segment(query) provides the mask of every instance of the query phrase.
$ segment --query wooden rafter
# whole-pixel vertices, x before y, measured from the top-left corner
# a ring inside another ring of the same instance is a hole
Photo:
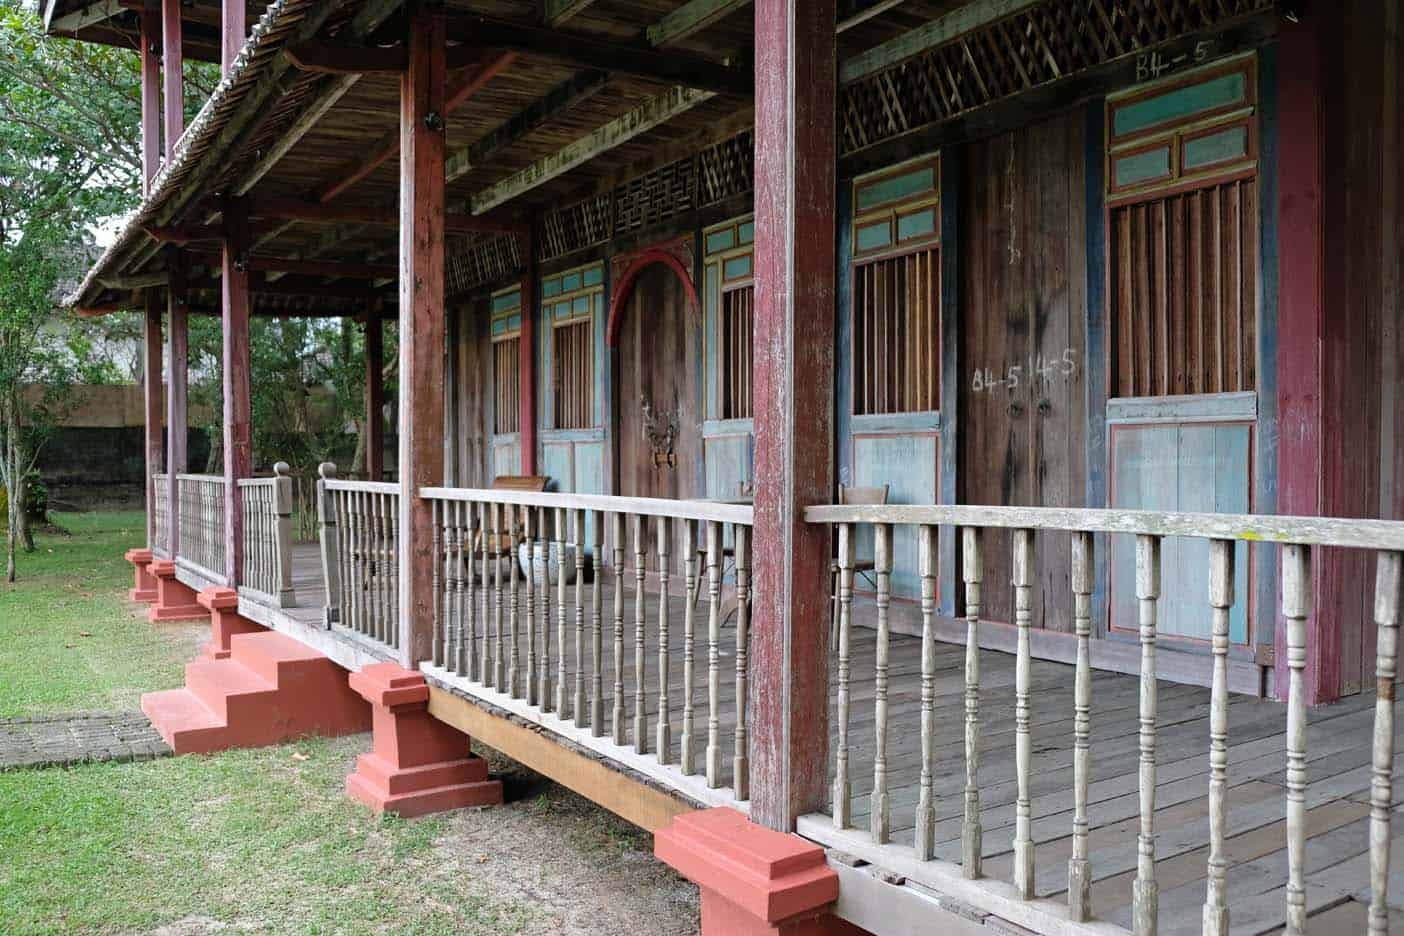
[[[597,1],[595,0],[545,0],[544,20],[549,27],[557,27],[582,12]]]
[[[398,271],[393,264],[309,260],[281,257],[251,256],[245,261],[246,269],[256,272],[294,274],[352,279],[378,279],[396,276]],[[219,257],[216,252],[196,251],[185,251],[192,260],[209,263]],[[147,285],[165,283],[166,273],[148,275],[153,279],[160,277],[159,281]],[[141,279],[136,276],[133,281]]]
[[[51,0],[45,7],[45,31],[49,33],[71,33],[106,21],[123,13],[127,8],[126,0],[102,0],[84,5],[57,18],[53,16],[57,4],[56,0]]]
[[[722,64],[693,56],[662,52],[549,29],[471,15],[458,15],[447,18],[447,37],[467,43],[476,43],[554,58],[580,66],[679,84],[708,91],[750,96],[754,82],[750,69]]]
[[[268,220],[320,223],[352,223],[376,226],[397,226],[399,222],[398,213],[393,209],[379,210],[341,206],[297,199],[252,199],[249,208],[251,216]],[[507,219],[478,217],[462,214],[448,214],[445,218],[446,231],[457,234],[476,232],[499,233],[517,231],[521,225]]]
[[[287,55],[297,69],[304,71],[332,74],[396,73],[404,71],[407,61],[407,54],[403,45],[383,46],[370,46],[320,41],[311,41],[287,48]]]
[[[519,171],[475,194],[470,201],[473,214],[486,212],[652,129],[714,97],[714,93],[681,87],[674,87]]]
[[[988,0],[982,3],[965,5],[889,41],[843,61],[839,70],[839,84],[847,84],[874,73],[890,65],[984,25],[1027,8],[1041,0]]]
[[[657,23],[647,28],[645,35],[649,44],[655,47],[663,46],[704,29],[741,8],[749,5],[752,0],[691,0],[670,13]]]

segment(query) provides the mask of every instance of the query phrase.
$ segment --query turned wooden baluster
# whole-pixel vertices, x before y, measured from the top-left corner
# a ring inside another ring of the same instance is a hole
[[[542,543],[542,577],[541,600],[542,622],[542,654],[540,664],[538,695],[538,703],[542,711],[550,711],[552,703],[551,688],[551,594],[549,574],[550,566],[550,538],[548,532],[551,514],[550,508],[540,508],[539,519]]]
[[[661,515],[657,520],[656,534],[658,557],[658,577],[659,581],[658,612],[658,707],[655,746],[658,762],[665,765],[670,762],[671,742],[669,695],[669,589],[671,549],[671,527],[670,518]]]
[[[875,720],[874,781],[870,801],[870,831],[874,844],[886,844],[890,839],[890,809],[887,768],[889,638],[890,634],[889,612],[892,559],[891,549],[892,527],[887,524],[874,524],[874,569],[877,582],[877,624],[875,656]]]
[[[967,633],[965,661],[964,720],[965,776],[962,834],[962,871],[966,879],[978,879],[982,874],[982,827],[980,817],[980,800],[978,783],[980,718],[979,711],[980,660],[978,637],[983,569],[979,528],[962,528],[962,565],[966,604]]]
[[[722,528],[719,522],[708,521],[706,529],[707,563],[709,604],[708,689],[708,732],[706,754],[706,775],[708,788],[716,789],[721,785],[720,712],[720,605],[722,542]]]
[[[389,558],[386,547],[387,539],[387,525],[384,507],[385,497],[380,494],[372,494],[371,499],[371,526],[373,537],[371,546],[373,558],[373,579],[375,591],[375,613],[376,617],[375,638],[383,642],[388,642],[388,588]]]
[[[500,593],[492,589],[492,574],[490,566],[494,549],[493,538],[496,531],[490,527],[493,504],[479,503],[477,507],[478,517],[478,527],[476,538],[481,548],[481,614],[470,629],[471,679],[486,685],[490,682],[489,656],[491,612],[495,596],[500,602]]]
[[[852,798],[849,743],[851,654],[851,619],[855,555],[855,530],[852,524],[844,523],[838,526],[839,604],[839,619],[837,657],[837,727],[836,766],[832,797],[832,814],[835,828],[841,830],[850,826],[852,815]]]
[[[509,531],[508,544],[508,556],[510,585],[509,600],[509,643],[505,677],[508,695],[513,698],[519,698],[521,694],[521,668],[519,638],[519,615],[518,544],[520,540],[520,530],[518,526],[518,515],[516,506],[507,506],[507,523]]]
[[[1032,582],[1034,571],[1033,530],[1019,529],[1013,532],[1013,583],[1017,632],[1016,678],[1016,771],[1017,777],[1016,828],[1013,843],[1013,884],[1021,899],[1032,900],[1035,884],[1034,859],[1034,844],[1032,840],[1030,778],[1032,750],[1030,727],[1030,714]]]
[[[625,725],[626,721],[624,675],[624,597],[625,519],[623,514],[610,514],[615,592],[613,631],[614,678],[612,702],[612,742],[622,747],[626,742]]]
[[[1395,695],[1400,607],[1401,561],[1404,555],[1397,552],[1382,552],[1377,555],[1376,586],[1374,617],[1377,628],[1377,691],[1372,764],[1370,841],[1371,889],[1368,922],[1370,936],[1385,936],[1389,930],[1389,911],[1387,902],[1393,797],[1392,776],[1394,755]]]
[[[583,727],[586,719],[584,674],[585,668],[584,659],[585,625],[584,580],[585,544],[584,540],[585,512],[579,509],[570,511],[575,574],[574,593],[575,647],[575,667],[574,680],[573,719],[576,727]]]
[[[919,798],[915,822],[914,845],[917,858],[923,861],[931,860],[934,854],[934,826],[935,822],[933,761],[935,754],[935,678],[936,656],[934,626],[936,603],[936,581],[938,561],[938,532],[936,526],[924,525],[918,529],[919,571],[921,582],[922,637],[920,702],[921,708],[920,736],[921,756],[919,783]]]
[[[536,635],[537,626],[535,593],[536,547],[533,523],[535,512],[531,506],[524,506],[522,510],[523,536],[527,548],[526,593],[525,604],[527,657],[525,679],[525,694],[529,705],[537,705],[539,698],[537,690],[538,682],[537,642]]]
[[[345,622],[355,633],[362,633],[364,614],[364,583],[361,566],[362,547],[361,518],[355,490],[338,492],[344,512],[343,516],[348,530],[348,548],[344,556],[351,595],[349,617]]]
[[[455,544],[451,560],[455,575],[454,612],[454,670],[457,676],[466,676],[471,665],[469,655],[471,649],[466,639],[466,635],[475,606],[474,581],[472,555],[473,544],[471,522],[473,511],[472,504],[456,500],[453,504],[452,520]]]
[[[733,548],[736,579],[736,638],[737,642],[736,661],[736,725],[734,737],[733,785],[735,799],[742,801],[749,800],[748,731],[748,683],[750,553],[749,548],[750,527],[737,523],[733,528]]]
[[[502,692],[505,686],[503,648],[504,606],[502,546],[504,534],[502,505],[494,502],[491,506],[491,518],[492,530],[490,536],[494,582],[494,610],[491,667],[483,674],[483,682]],[[489,658],[487,633],[485,628],[483,657],[486,663]]]
[[[592,586],[591,604],[592,646],[591,728],[593,737],[602,737],[604,733],[602,595],[601,582],[603,566],[602,549],[604,514],[594,510],[591,514],[590,531],[591,544],[590,563]]]
[[[637,513],[633,518],[634,571],[635,583],[635,625],[634,670],[635,681],[633,730],[636,753],[646,753],[648,745],[646,707],[646,612],[645,591],[647,546],[646,541],[646,518]]]
[[[1069,917],[1078,923],[1091,917],[1090,900],[1091,880],[1088,845],[1089,823],[1087,813],[1089,778],[1091,682],[1090,651],[1091,622],[1090,617],[1091,595],[1093,587],[1093,539],[1090,533],[1078,531],[1072,534],[1071,588],[1074,594],[1074,628],[1077,644],[1074,702],[1074,802],[1072,854],[1068,867]]]
[[[1154,936],[1158,926],[1158,885],[1155,879],[1154,817],[1156,773],[1156,731],[1158,700],[1156,675],[1157,602],[1160,590],[1161,539],[1155,536],[1138,535],[1136,546],[1136,587],[1141,648],[1139,728],[1139,795],[1140,817],[1137,872],[1133,885],[1133,931],[1139,936]]]
[[[555,508],[555,543],[557,554],[557,610],[558,670],[555,707],[559,718],[566,719],[569,711],[568,696],[570,690],[568,645],[567,570],[567,512],[562,508]]]
[[[444,508],[448,506],[437,501],[431,501],[432,554],[434,558],[432,565],[431,582],[433,626],[432,633],[432,658],[435,665],[441,665],[443,659],[441,630],[447,628],[448,615],[443,612],[444,603],[441,599],[441,588],[446,587],[451,590],[453,586],[451,571],[446,567],[453,545],[451,536],[446,547],[442,527]]]
[[[680,767],[685,776],[696,773],[694,742],[695,617],[698,559],[696,536],[696,523],[691,520],[683,520],[683,560],[685,584],[683,671],[683,703],[680,745]]]
[[[1288,863],[1286,933],[1295,936],[1306,932],[1306,914],[1304,877],[1304,859],[1306,832],[1305,804],[1306,710],[1304,675],[1306,663],[1306,628],[1313,604],[1310,548],[1303,545],[1284,545],[1282,549],[1282,612],[1285,620],[1289,686],[1286,743],[1286,816]]]
[[[399,648],[401,640],[398,612],[400,586],[397,557],[400,550],[398,517],[399,503],[398,495],[390,495],[387,500],[389,508],[390,524],[390,546],[387,558],[390,576],[390,599],[387,617],[387,627],[390,637],[390,646]]]
[[[1211,649],[1213,657],[1210,722],[1209,847],[1207,870],[1206,897],[1202,915],[1203,936],[1226,936],[1229,932],[1229,910],[1226,903],[1226,873],[1228,865],[1224,850],[1228,751],[1228,657],[1231,608],[1234,602],[1235,541],[1216,539],[1210,541],[1209,601],[1211,608]]]

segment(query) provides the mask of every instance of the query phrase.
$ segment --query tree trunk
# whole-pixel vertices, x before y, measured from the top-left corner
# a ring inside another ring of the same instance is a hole
[[[18,429],[15,408],[13,404],[6,407],[5,444],[3,454],[5,461],[4,471],[0,473],[7,481],[7,513],[6,524],[7,558],[6,581],[12,583],[16,581],[17,575],[16,550],[19,533],[19,523],[21,500],[20,490],[22,486],[17,476],[19,466]]]

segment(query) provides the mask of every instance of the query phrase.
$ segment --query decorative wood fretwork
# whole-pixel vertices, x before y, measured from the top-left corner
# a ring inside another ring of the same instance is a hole
[[[963,114],[1187,35],[1219,27],[1236,18],[1272,9],[1272,0],[1192,0],[1119,3],[1112,0],[1046,0],[931,48],[840,88],[840,150],[846,155],[918,128]]]
[[[522,268],[518,237],[514,234],[503,234],[475,241],[446,251],[447,281],[447,291],[449,295],[461,295],[477,287],[503,281],[519,272]]]
[[[542,215],[542,237],[537,259],[547,261],[607,241],[612,233],[612,194],[607,192],[594,195]]]
[[[754,177],[754,132],[750,129],[704,149],[698,155],[699,206],[711,205],[729,198],[747,193],[753,189]]]
[[[614,190],[614,230],[617,236],[651,226],[694,207],[696,203],[697,158],[695,154],[668,164],[616,186]]]

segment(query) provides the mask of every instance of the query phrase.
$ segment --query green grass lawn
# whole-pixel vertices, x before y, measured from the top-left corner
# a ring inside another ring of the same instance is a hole
[[[145,607],[129,604],[126,593],[132,582],[132,568],[122,557],[126,550],[145,543],[144,514],[134,512],[114,513],[53,514],[53,518],[70,535],[37,534],[35,554],[19,553],[17,583],[0,583],[0,718],[84,710],[136,709],[141,692],[181,685],[184,667],[209,631],[186,624],[151,625],[144,617]]]

